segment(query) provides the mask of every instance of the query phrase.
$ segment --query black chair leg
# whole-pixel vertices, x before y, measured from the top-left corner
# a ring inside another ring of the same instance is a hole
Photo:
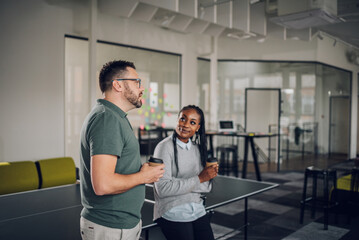
[[[300,224],[303,224],[304,215],[305,205],[306,196],[307,182],[308,175],[307,172],[305,174],[303,190],[302,197],[301,205],[300,216]]]
[[[302,198],[301,202],[300,223],[302,224],[303,222],[305,206],[307,203],[311,203],[311,218],[315,220],[315,216],[317,204],[323,207],[324,213],[324,230],[328,230],[329,220],[329,209],[337,205],[336,196],[331,199],[329,196],[329,181],[333,179],[333,186],[336,191],[336,170],[331,170],[315,169],[312,167],[308,167],[305,172],[305,176],[304,181]],[[318,199],[317,196],[317,183],[319,177],[323,182],[323,194],[322,198]],[[308,178],[313,177],[312,196],[310,197],[306,197]],[[337,213],[336,215],[336,222],[337,220]],[[334,195],[336,194],[334,190]]]
[[[334,202],[336,208],[335,211],[335,224],[338,224],[338,214],[337,209],[338,203],[337,205],[338,201],[336,192],[337,190],[337,180],[336,173],[333,177],[333,187],[334,187],[330,194],[332,202]]]
[[[220,152],[220,154],[222,165],[222,174],[225,174],[226,172],[227,165],[225,153],[224,152]]]
[[[234,173],[237,178],[238,178],[238,156],[237,152],[234,152],[234,156],[233,158],[234,164],[233,162],[234,169]]]
[[[324,206],[324,230],[328,230],[328,222],[329,222],[328,218],[329,218],[328,214],[330,202],[329,201],[328,184],[328,176],[326,172],[324,172],[323,179],[324,177],[323,183],[324,181],[324,199],[326,202]]]
[[[315,218],[316,208],[317,191],[317,179],[316,174],[314,177],[313,175],[313,179],[312,194],[312,203],[311,214],[311,218],[313,219]]]

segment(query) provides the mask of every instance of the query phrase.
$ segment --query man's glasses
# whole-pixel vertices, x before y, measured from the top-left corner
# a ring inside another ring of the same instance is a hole
[[[133,81],[137,81],[138,83],[138,87],[141,88],[141,79],[139,78],[117,78],[119,79],[114,79],[118,81],[128,80]]]

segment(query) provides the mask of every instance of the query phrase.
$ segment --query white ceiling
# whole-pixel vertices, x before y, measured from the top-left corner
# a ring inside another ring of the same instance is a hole
[[[240,40],[245,39],[260,41],[264,41],[269,37],[310,41],[313,37],[318,35],[318,30],[327,33],[333,37],[333,45],[336,40],[343,41],[359,49],[359,0],[97,0],[99,12],[151,23],[170,30],[185,33],[199,33],[215,36],[235,38]],[[273,22],[273,17],[292,17],[296,14],[302,15],[303,13],[308,15],[302,19],[294,21],[294,25],[302,26],[300,29],[290,28],[286,28]],[[314,8],[314,12],[319,9],[320,14],[329,15],[339,21],[339,23],[330,23],[325,25],[314,26],[323,20],[320,18],[312,18],[312,12]],[[71,0],[44,0],[51,4],[63,4]],[[76,0],[85,4],[89,4],[84,0]],[[335,12],[331,11],[334,6]]]
[[[337,37],[346,42],[358,48],[359,50],[359,21],[357,20],[358,21],[339,23],[322,26],[318,29]]]

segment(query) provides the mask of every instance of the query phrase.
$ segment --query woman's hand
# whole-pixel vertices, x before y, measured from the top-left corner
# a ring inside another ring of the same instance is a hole
[[[198,176],[201,184],[202,183],[208,181],[211,179],[212,179],[218,175],[218,164],[215,164],[208,167],[205,167],[199,175]]]

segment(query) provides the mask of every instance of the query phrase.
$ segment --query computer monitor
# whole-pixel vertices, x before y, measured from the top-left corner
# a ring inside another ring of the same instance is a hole
[[[236,132],[236,128],[234,122],[231,120],[220,120],[219,123],[219,132]]]

